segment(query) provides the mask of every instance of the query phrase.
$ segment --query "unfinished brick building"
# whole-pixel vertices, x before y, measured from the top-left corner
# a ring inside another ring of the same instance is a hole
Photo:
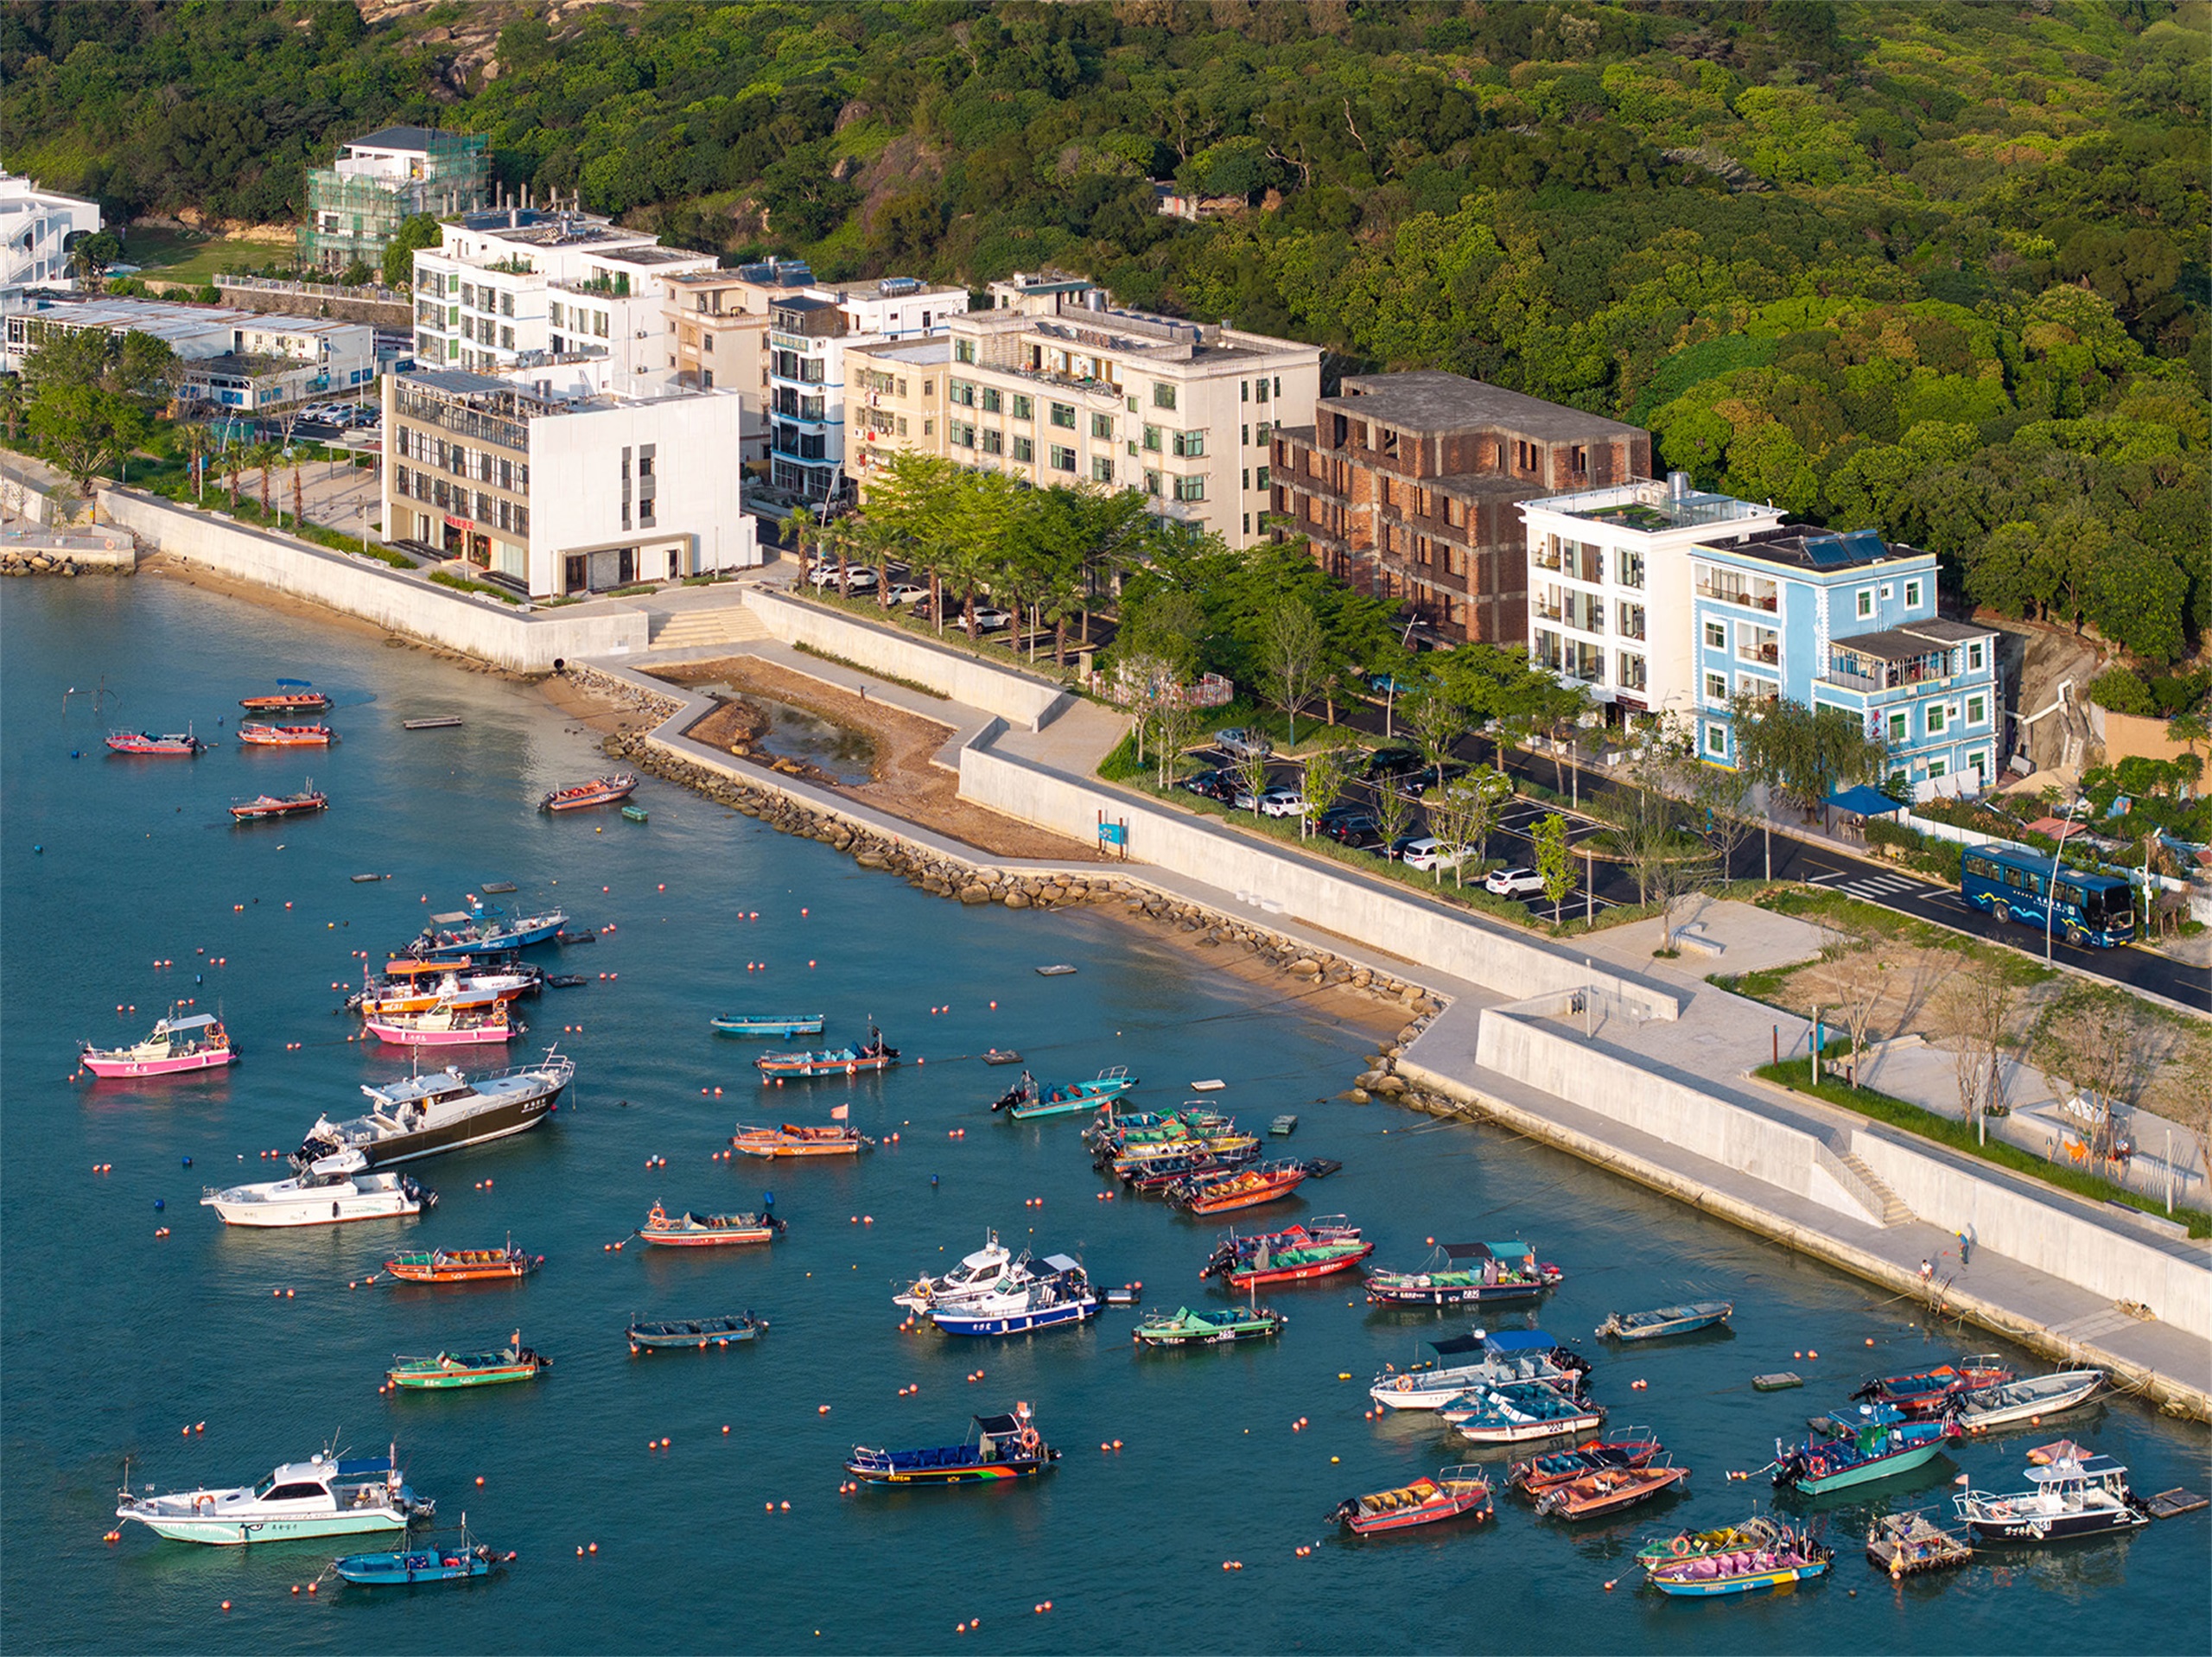
[[[1414,616],[1414,637],[1440,646],[1472,641],[1510,645],[1526,643],[1529,581],[1525,530],[1517,506],[1524,500],[1650,476],[1650,439],[1642,429],[1447,372],[1418,371],[1345,378],[1338,395],[1317,400],[1315,425],[1276,429],[1270,482],[1274,511],[1290,520],[1283,533],[1306,537],[1322,567],[1365,592],[1403,600]]]

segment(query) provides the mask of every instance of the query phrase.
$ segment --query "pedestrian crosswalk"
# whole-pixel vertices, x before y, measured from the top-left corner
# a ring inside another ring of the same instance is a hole
[[[1834,875],[1818,877],[1815,883],[1832,886],[1835,889],[1878,902],[1925,892],[1923,884],[1899,874],[1874,873],[1864,876]]]

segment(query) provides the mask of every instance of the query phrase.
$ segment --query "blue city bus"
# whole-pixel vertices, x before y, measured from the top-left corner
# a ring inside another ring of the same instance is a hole
[[[2001,921],[2017,921],[2062,935],[2069,943],[2109,948],[2132,942],[2135,922],[2134,889],[2126,878],[2060,867],[2054,895],[2050,893],[2051,859],[2043,854],[1986,847],[1967,849],[1963,856],[1961,895],[1965,902]]]

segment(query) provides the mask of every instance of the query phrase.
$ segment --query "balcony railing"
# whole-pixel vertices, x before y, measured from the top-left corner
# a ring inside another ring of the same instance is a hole
[[[1738,644],[1736,651],[1736,658],[1740,661],[1761,663],[1770,665],[1778,663],[1778,645],[1772,644]]]
[[[1713,586],[1700,581],[1695,588],[1700,597],[1773,613],[1778,611],[1778,594],[1761,594],[1751,590]]]
[[[1844,670],[1831,663],[1828,669],[1817,676],[1818,682],[1863,692],[1878,692],[1885,689],[1880,681],[1873,677]]]

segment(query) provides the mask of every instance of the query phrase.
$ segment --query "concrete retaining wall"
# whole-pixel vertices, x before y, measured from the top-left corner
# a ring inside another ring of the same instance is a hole
[[[1952,1232],[1965,1231],[1974,1243],[2098,1294],[2145,1305],[2160,1320],[2202,1338],[2212,1338],[2212,1261],[2201,1252],[2196,1260],[2078,1216],[2061,1201],[2048,1201],[1952,1166],[1944,1161],[1866,1130],[1853,1131],[1852,1149],[1920,1218]]]
[[[746,593],[746,603],[775,638],[787,644],[801,644],[893,677],[926,687],[959,702],[988,712],[1031,730],[1039,729],[1072,699],[1062,689],[924,640],[858,622],[839,613],[755,587]],[[1079,838],[1092,839],[1088,829]]]
[[[1128,823],[1129,855],[1243,898],[1248,902],[1516,998],[1595,985],[1641,1009],[1645,1017],[1670,1020],[1679,1015],[1675,996],[1586,964],[1585,960],[1468,921],[1444,908],[1390,892],[1303,858],[1280,854],[1232,832],[1127,795],[1081,784],[993,751],[986,732],[960,754],[961,796],[988,808],[1095,843],[1099,816]]]
[[[1482,1015],[1476,1056],[1478,1064],[1623,1125],[1804,1197],[1859,1221],[1878,1223],[1880,1217],[1821,1166],[1816,1137],[1625,1063],[1559,1032],[1486,1009]]]
[[[439,588],[417,577],[239,524],[222,517],[123,490],[102,491],[100,506],[109,518],[166,554],[368,620],[397,633],[454,650],[515,671],[550,671],[555,660],[620,655],[646,649],[650,623],[645,612],[628,609],[588,613],[524,614],[510,606]]]

